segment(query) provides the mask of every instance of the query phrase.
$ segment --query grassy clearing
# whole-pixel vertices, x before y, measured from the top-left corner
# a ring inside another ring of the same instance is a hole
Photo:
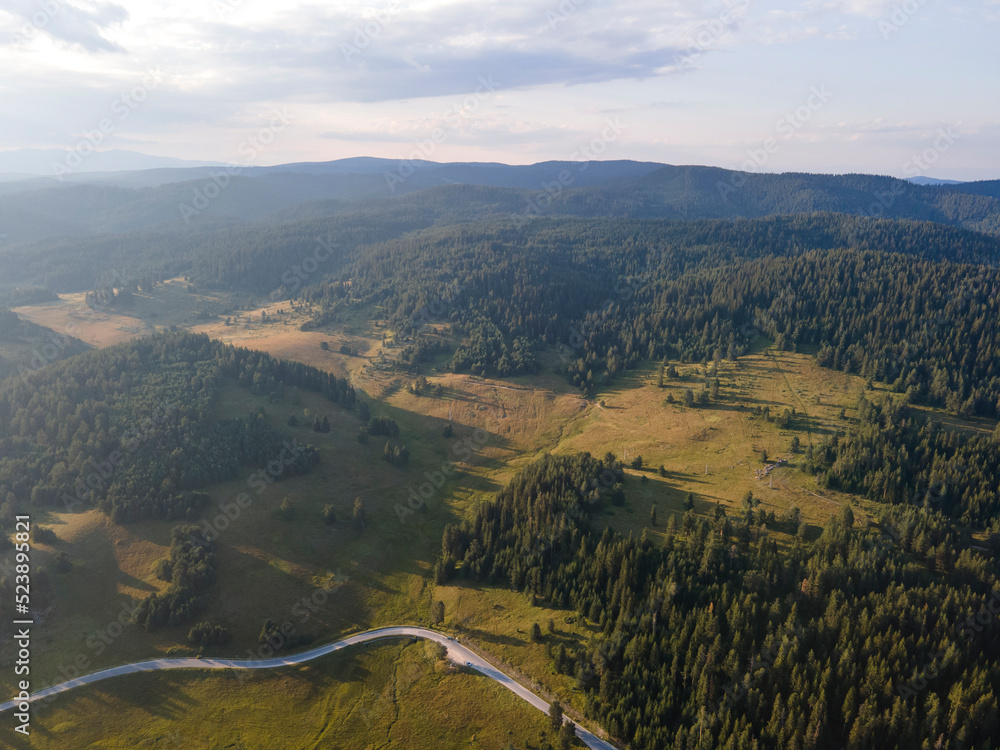
[[[488,678],[438,662],[432,648],[422,641],[411,644],[402,641],[357,648],[353,653],[332,655],[307,667],[250,674],[243,672],[193,672],[134,675],[65,694],[35,713],[30,742],[13,733],[7,721],[0,730],[0,746],[38,750],[74,750],[78,748],[189,750],[196,748],[241,748],[245,750],[272,750],[276,748],[342,748],[356,750],[392,747],[478,748],[499,750],[512,743],[519,747],[538,747],[548,722],[542,714]]]
[[[433,596],[445,604],[445,620],[443,624],[505,665],[511,665],[519,676],[544,695],[564,697],[576,692],[575,679],[556,673],[546,652],[546,647],[581,645],[595,631],[594,627],[571,612],[549,608],[542,603],[533,603],[530,597],[509,590],[465,584],[435,587]],[[543,643],[532,642],[530,634],[533,623],[538,623],[543,633]],[[547,627],[550,619],[555,627],[551,633]]]
[[[14,310],[22,317],[61,333],[68,333],[96,347],[104,347],[174,327],[185,328],[239,346],[266,351],[277,357],[295,360],[327,370],[341,377],[351,376],[359,387],[364,387],[364,366],[383,351],[382,333],[385,327],[368,320],[365,311],[351,307],[341,314],[335,328],[321,331],[301,331],[300,327],[315,311],[305,306],[294,310],[288,301],[274,302],[248,295],[192,290],[183,278],[174,278],[157,285],[152,291],[134,293],[131,303],[113,309],[95,310],[87,306],[84,293],[64,294],[56,302],[19,307]],[[350,356],[339,353],[345,343],[356,353]],[[378,392],[377,378],[368,377],[369,384]]]
[[[84,293],[63,294],[57,302],[32,305],[16,308],[16,312],[22,317],[61,332],[67,332],[96,347],[104,347],[173,326],[192,327],[201,322],[217,319],[221,315],[231,314],[239,304],[232,295],[222,294],[189,293],[187,284],[183,279],[177,278],[165,282],[149,292],[136,292],[130,304],[106,311],[97,311],[87,306]]]
[[[395,468],[382,459],[383,438],[361,445],[356,439],[360,420],[312,393],[289,393],[283,401],[273,404],[235,387],[224,390],[217,404],[218,416],[239,415],[263,407],[274,426],[319,449],[323,460],[310,474],[277,482],[259,494],[250,490],[251,503],[235,520],[218,522],[219,579],[210,591],[210,604],[199,618],[227,625],[234,639],[221,653],[242,657],[257,650],[257,637],[265,618],[291,622],[298,633],[321,643],[357,629],[385,624],[428,623],[431,597],[427,584],[445,524],[460,519],[480,494],[497,489],[486,477],[502,463],[495,457],[507,452],[497,435],[487,434],[482,450],[468,426],[457,425],[450,441],[441,436],[443,420],[385,404],[373,404],[373,412],[397,418],[412,455],[409,468]],[[53,547],[35,549],[34,565],[51,569],[56,553],[65,550],[74,566],[68,574],[53,574],[53,604],[35,630],[34,685],[36,689],[84,672],[159,655],[194,653],[185,640],[190,624],[147,633],[128,623],[125,613],[145,596],[166,586],[152,574],[155,561],[166,554],[172,523],[153,522],[117,527],[95,511],[82,514],[36,514],[35,521],[50,523],[61,540]],[[248,488],[246,476],[209,488],[212,500],[204,520],[220,519],[220,507]],[[317,413],[330,415],[333,431],[322,435],[306,427],[287,427],[290,415],[308,424]],[[422,507],[399,516],[412,491],[433,489]],[[429,484],[447,461],[455,461],[458,469],[441,489]],[[350,519],[356,497],[361,497],[368,513],[364,529]],[[282,519],[276,511],[285,496],[295,505],[292,520]],[[336,507],[337,523],[325,526],[320,514],[327,503]],[[13,670],[5,670],[0,680],[8,688]],[[473,445],[467,456],[457,449]]]
[[[461,519],[520,467],[545,452],[611,452],[628,461],[641,454],[646,470],[628,470],[625,507],[605,507],[602,522],[623,533],[659,538],[670,514],[681,513],[687,493],[694,493],[696,514],[710,514],[717,503],[736,513],[747,489],[777,514],[796,504],[815,533],[844,501],[853,503],[860,521],[874,509],[866,502],[821,488],[798,469],[789,447],[794,436],[803,445],[848,428],[865,383],[857,377],[818,368],[810,356],[765,349],[719,366],[720,399],[708,407],[684,407],[684,391],[702,391],[707,377],[701,365],[674,363],[680,375],[658,387],[658,365],[627,372],[591,402],[553,372],[554,355],[545,353],[543,373],[502,381],[445,372],[443,357],[428,368],[429,393],[417,397],[406,388],[412,379],[372,366],[398,348],[381,326],[350,307],[332,331],[298,331],[304,313],[277,314],[280,305],[268,309],[268,323],[255,307],[252,320],[226,326],[223,317],[188,321],[189,326],[224,340],[312,364],[348,377],[364,392],[383,396],[371,402],[372,414],[395,418],[412,453],[408,468],[396,468],[382,460],[383,438],[357,443],[358,419],[313,394],[291,392],[275,404],[232,387],[217,402],[219,416],[241,415],[262,406],[275,427],[319,448],[323,462],[309,475],[273,484],[224,530],[219,541],[220,576],[203,619],[228,625],[235,638],[223,653],[243,657],[257,649],[257,635],[265,618],[292,622],[297,632],[323,642],[360,628],[392,624],[427,624],[432,601],[445,602],[446,625],[547,692],[574,701],[572,679],[554,673],[544,647],[529,640],[531,624],[553,621],[556,632],[545,637],[553,646],[589,638],[589,626],[566,612],[550,610],[502,588],[434,587],[430,575],[445,524]],[[71,574],[53,576],[53,605],[35,632],[36,688],[67,678],[61,668],[83,655],[87,671],[161,654],[192,652],[186,643],[187,626],[147,634],[132,626],[115,627],[122,608],[164,585],[152,575],[151,565],[166,552],[171,523],[114,527],[96,513],[52,516],[60,544],[36,550],[36,565],[50,566],[56,552],[65,549],[75,565]],[[386,664],[352,672],[350,691],[335,674],[312,682],[313,670],[261,680],[245,698],[233,694],[222,675],[144,676],[131,689],[112,687],[73,700],[76,713],[57,705],[45,725],[57,739],[91,723],[92,712],[107,729],[94,746],[125,747],[126,732],[113,727],[118,712],[149,728],[148,747],[157,747],[155,731],[176,732],[176,706],[197,713],[203,747],[257,746],[253,737],[272,730],[240,723],[234,716],[276,714],[283,724],[345,726],[346,738],[316,729],[308,747],[378,747],[389,741],[388,728],[370,735],[352,723],[357,710],[347,696],[380,690],[378,678],[400,654],[388,649]],[[444,737],[433,746],[493,747],[491,730],[478,731],[475,745],[468,734],[447,735],[449,718],[418,724],[426,715],[416,680],[393,727],[407,726],[402,716],[412,710],[412,736]],[[174,281],[153,292],[164,307],[142,325],[182,325],[199,305],[234,305],[233,299],[191,294]],[[449,692],[439,700],[460,727],[477,727],[469,712],[500,710]],[[93,324],[90,342],[105,346],[119,336],[139,335],[128,321],[108,320]],[[212,517],[246,485],[246,477],[212,487]],[[83,299],[30,308],[50,327]],[[797,415],[787,430],[751,411],[766,406],[773,417],[793,407]],[[968,423],[927,410],[954,430],[992,431],[985,421]],[[349,519],[355,497],[364,500],[368,518],[362,530]],[[763,450],[769,458],[788,457],[789,463],[760,478]],[[331,434],[317,434],[307,425],[326,413],[334,425]],[[179,697],[176,704],[132,696],[146,690]],[[328,502],[336,508],[338,523],[326,527],[319,515]],[[276,511],[285,496],[294,503],[294,518],[285,521]],[[406,503],[422,492],[425,498],[412,513]],[[291,694],[300,714],[279,706]],[[341,342],[357,350],[358,357],[338,353]],[[441,431],[451,421],[456,436],[445,440]],[[440,483],[451,461],[458,471]],[[0,682],[6,690],[11,670],[4,670]],[[304,427],[287,427],[293,414]],[[334,574],[341,583],[325,592]],[[878,383],[871,397],[888,391]]]
[[[790,450],[792,438],[798,436],[803,449],[811,441],[848,427],[839,417],[842,407],[852,411],[863,384],[858,377],[832,384],[829,372],[818,369],[806,355],[768,352],[742,357],[738,363],[723,362],[719,370],[720,398],[708,406],[684,406],[685,391],[702,392],[708,380],[701,366],[674,363],[679,377],[666,379],[663,388],[658,386],[658,366],[652,365],[624,374],[563,437],[558,452],[587,451],[599,456],[610,450],[627,464],[638,455],[643,459],[644,471],[628,471],[633,480],[646,476],[645,486],[636,481],[628,482],[626,507],[607,510],[609,525],[627,533],[649,527],[650,507],[656,505],[658,518],[665,521],[666,513],[679,511],[689,492],[694,493],[696,513],[709,512],[717,502],[731,511],[741,509],[741,499],[748,490],[763,501],[763,507],[778,512],[791,505],[800,506],[808,523],[823,524],[843,499],[839,494],[819,489],[811,478],[795,470],[796,457]],[[769,407],[772,417],[793,408],[796,415],[788,429],[780,429],[775,421],[753,415],[753,408]],[[757,472],[765,467],[764,454],[772,464],[779,456],[789,462],[763,479]],[[660,476],[657,470],[662,464],[667,476]]]

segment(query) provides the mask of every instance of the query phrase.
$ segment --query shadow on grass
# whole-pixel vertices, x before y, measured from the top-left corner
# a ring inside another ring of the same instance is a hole
[[[465,635],[473,637],[479,641],[508,646],[520,646],[524,645],[529,641],[507,635],[494,634],[477,628],[465,628],[463,632]]]

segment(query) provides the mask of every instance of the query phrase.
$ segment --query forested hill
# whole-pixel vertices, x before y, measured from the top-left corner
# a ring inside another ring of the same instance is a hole
[[[84,352],[89,348],[85,343],[71,336],[65,335],[23,319],[9,310],[0,306],[0,379],[13,375],[39,369],[55,361]],[[24,299],[38,299],[30,295],[30,290],[21,290],[21,295],[11,295],[8,301],[22,304]]]
[[[827,247],[826,241],[852,245],[851,237],[832,236],[860,226],[874,249],[895,251],[900,235],[908,232],[932,254],[937,240],[929,228],[904,229],[917,221],[971,230],[963,242],[945,241],[958,251],[950,259],[975,262],[996,253],[973,248],[1000,234],[1000,199],[994,182],[927,187],[892,178],[867,175],[760,174],[706,167],[657,165],[632,162],[548,162],[530,166],[357,163],[337,165],[295,165],[217,175],[192,169],[189,181],[182,181],[185,170],[174,170],[177,180],[132,187],[103,184],[67,185],[39,190],[35,183],[0,197],[0,295],[15,287],[37,286],[58,293],[88,291],[112,278],[117,282],[184,275],[204,286],[263,294],[274,292],[283,273],[313,252],[320,238],[360,257],[374,244],[400,238],[408,232],[502,219],[520,226],[542,215],[564,221],[578,216],[616,222],[625,219],[757,219],[769,216],[791,217],[820,212],[842,214],[841,225],[827,240],[803,237],[803,248]],[[901,223],[876,233],[867,222],[872,218],[896,219]],[[321,275],[339,272],[339,260],[322,268]],[[142,184],[141,174],[130,177],[123,185]],[[739,222],[735,231],[756,231]],[[745,241],[760,244],[761,235]]]
[[[796,173],[760,174],[697,166],[664,166],[659,170],[630,181],[583,190],[565,189],[552,196],[551,212],[569,215],[651,217],[683,219],[755,217],[826,211],[869,217],[933,221],[996,235],[1000,233],[1000,206],[995,183],[987,182],[950,186],[923,186],[889,177],[859,174],[835,175]]]
[[[313,367],[275,359],[266,354],[228,346],[198,334],[161,334],[102,350],[94,350],[0,384],[0,518],[8,519],[17,508],[27,509],[29,504],[61,510],[101,509],[117,523],[149,518],[173,520],[194,519],[208,499],[201,489],[211,483],[235,477],[245,467],[263,468],[283,454],[288,460],[282,475],[306,472],[318,457],[307,445],[288,450],[289,440],[257,413],[219,420],[214,411],[216,397],[227,383],[278,398],[293,387],[318,392],[343,408],[352,408],[356,398],[351,385]]]
[[[848,507],[831,520],[817,541],[780,548],[770,536],[785,524],[759,510],[728,517],[720,507],[712,520],[686,514],[679,525],[671,515],[662,546],[600,528],[603,505],[621,488],[622,474],[612,455],[599,462],[587,455],[546,457],[525,469],[464,523],[445,528],[436,580],[511,588],[575,613],[597,629],[587,643],[561,637],[554,629],[543,638],[554,669],[573,678],[585,697],[586,711],[620,741],[637,750],[696,748],[930,749],[993,748],[1000,726],[996,691],[1000,681],[1000,641],[982,632],[976,620],[995,611],[998,573],[995,559],[968,548],[968,536],[939,514],[887,507],[880,527],[858,528]]]
[[[988,180],[965,183],[959,183],[949,187],[955,191],[981,195],[994,198],[1000,198],[1000,180]]]
[[[755,217],[825,211],[865,216],[935,221],[993,234],[1000,233],[1000,198],[995,181],[929,186],[883,176],[856,174],[756,173],[701,166],[678,166],[625,161],[560,161],[530,165],[460,164],[355,160],[349,163],[280,165],[262,169],[227,170],[206,168],[161,170],[94,177],[94,184],[78,184],[39,189],[38,181],[27,182],[19,189],[9,184],[0,199],[0,222],[10,244],[48,238],[117,234],[233,222],[281,221],[280,214],[312,203],[312,210],[342,211],[342,205],[385,200],[457,184],[502,190],[528,215],[547,213],[559,215],[678,219]]]
[[[510,195],[539,190],[565,170],[579,168],[579,162],[547,162],[533,165],[404,163],[384,159],[365,164],[296,164],[262,168],[196,168],[131,172],[114,175],[94,175],[90,184],[84,175],[73,176],[79,184],[59,184],[49,180],[30,180],[20,186],[8,183],[0,194],[0,222],[9,244],[49,238],[123,234],[148,230],[163,232],[181,227],[256,221],[303,205],[323,201],[331,213],[340,213],[342,205],[389,199],[430,188],[459,184],[509,189]],[[573,180],[576,187],[587,187],[640,176],[658,168],[658,164],[608,161],[592,163]]]
[[[12,286],[38,285],[59,293],[89,291],[106,284],[138,283],[186,275],[194,282],[215,289],[232,289],[267,295],[281,284],[284,274],[310,256],[323,258],[316,279],[336,272],[358,246],[382,241],[431,225],[431,221],[406,209],[393,213],[375,214],[371,212],[297,220],[285,223],[250,225],[229,223],[200,227],[36,241],[0,249],[0,267],[3,271],[3,282]]]
[[[349,303],[378,304],[396,329],[411,332],[436,319],[451,323],[466,337],[450,363],[455,370],[510,375],[537,370],[539,346],[560,345],[569,353],[562,372],[586,394],[644,359],[677,358],[687,361],[740,356],[761,333],[782,348],[817,352],[820,364],[888,382],[915,401],[941,404],[956,413],[994,415],[1000,407],[1000,240],[932,223],[900,222],[829,215],[748,220],[679,222],[542,219],[520,224],[500,221],[430,229],[373,247],[343,272],[351,287],[338,282],[308,289],[307,298],[326,307]]]
[[[35,184],[0,196],[0,294],[5,286],[41,286],[55,292],[82,291],[93,286],[101,275],[113,270],[126,278],[194,273],[197,282],[260,293],[274,290],[273,278],[298,260],[303,233],[351,247],[388,240],[406,231],[505,217],[518,224],[540,216],[616,219],[742,219],[830,212],[852,216],[929,222],[1000,236],[1000,201],[994,181],[950,186],[924,186],[888,177],[865,175],[762,174],[693,166],[681,167],[623,162],[552,162],[522,167],[502,165],[439,165],[407,171],[406,165],[384,166],[383,173],[313,172],[308,165],[216,175],[193,169],[191,181],[130,187],[102,184],[65,186],[38,190]],[[391,179],[408,173],[398,184]]]

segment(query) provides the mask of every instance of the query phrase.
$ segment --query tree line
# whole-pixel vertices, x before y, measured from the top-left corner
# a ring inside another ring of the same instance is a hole
[[[350,410],[356,403],[355,391],[347,381],[311,367],[213,341],[203,335],[170,332],[87,353],[0,383],[0,516],[32,504],[66,511],[98,507],[119,523],[144,519],[191,520],[208,501],[201,487],[237,476],[244,466],[263,468],[280,454],[287,437],[270,426],[262,413],[220,421],[215,413],[215,401],[227,383],[276,399],[286,397],[293,388],[322,393],[330,401]],[[307,472],[319,455],[308,445],[295,453],[295,462],[285,470],[287,474]]]
[[[634,748],[975,748],[989,749],[999,728],[996,688],[1000,681],[1000,640],[994,637],[1000,603],[995,557],[967,546],[969,535],[936,509],[888,506],[879,524],[860,529],[849,511],[835,515],[814,543],[800,539],[787,548],[774,540],[774,524],[752,509],[729,517],[721,508],[710,520],[688,514],[668,519],[662,544],[600,528],[601,506],[610,495],[615,464],[585,455],[545,457],[524,470],[466,521],[445,528],[436,578],[512,588],[581,617],[592,633],[585,643],[546,634],[555,669],[574,678],[587,712],[620,741]],[[953,550],[938,565],[912,553],[915,538]]]
[[[485,374],[516,375],[538,370],[540,348],[557,346],[565,356],[558,370],[587,395],[643,360],[669,358],[690,361],[742,356],[762,337],[782,348],[814,353],[821,365],[886,382],[915,401],[939,405],[961,415],[1000,413],[1000,313],[999,240],[934,223],[900,222],[823,214],[749,220],[676,222],[545,219],[517,227],[499,221],[431,229],[373,246],[346,269],[335,284],[321,284],[306,291],[306,299],[319,305],[376,304],[391,326],[407,336],[434,319],[448,324],[461,339],[451,359],[451,369]],[[411,354],[405,366],[416,366]]]

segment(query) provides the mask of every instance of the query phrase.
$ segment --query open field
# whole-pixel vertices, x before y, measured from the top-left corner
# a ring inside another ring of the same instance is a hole
[[[241,748],[247,750],[272,750],[276,748],[339,748],[359,750],[389,747],[414,747],[413,738],[420,737],[420,747],[501,749],[513,742],[517,747],[538,748],[548,728],[544,715],[486,677],[441,663],[432,646],[423,642],[380,644],[323,659],[305,667],[262,673],[179,673],[132,675],[68,693],[35,712],[30,743],[11,731],[7,722],[0,731],[0,744],[5,747],[39,750],[74,750],[86,748],[155,748],[159,750],[195,750],[201,748]]]
[[[634,492],[639,483],[629,483],[625,510],[615,509],[611,525],[627,532],[648,525],[650,504],[656,503],[658,516],[665,519],[665,511],[678,511],[689,492],[695,493],[696,512],[707,512],[718,502],[732,510],[742,510],[741,499],[748,490],[763,502],[762,507],[779,512],[790,505],[800,506],[808,523],[823,524],[843,500],[835,493],[819,489],[812,478],[794,469],[798,455],[791,452],[792,437],[798,436],[803,450],[810,442],[848,427],[838,416],[842,407],[852,411],[864,382],[854,377],[832,386],[828,373],[819,370],[806,355],[769,352],[742,357],[738,363],[723,362],[719,370],[720,398],[707,406],[684,406],[684,392],[689,389],[698,394],[706,385],[701,366],[675,363],[680,377],[666,380],[662,389],[658,385],[658,367],[652,365],[627,373],[600,395],[600,401],[563,436],[558,452],[588,451],[597,456],[609,450],[628,465],[636,456],[642,456],[644,472],[630,471],[632,477],[647,476],[647,485]],[[752,408],[768,407],[772,417],[792,408],[796,414],[788,428],[780,429],[774,421],[751,413]],[[765,467],[780,458],[788,462],[763,477]],[[663,465],[667,476],[659,476],[657,469]]]
[[[456,520],[464,502],[445,503],[451,492],[467,496],[493,487],[465,485],[480,481],[473,472],[457,475],[447,493],[427,499],[425,507],[401,519],[394,506],[405,505],[409,489],[426,481],[419,468],[443,464],[451,450],[436,424],[431,434],[424,418],[413,415],[401,422],[403,437],[411,446],[411,467],[397,469],[382,458],[382,443],[373,438],[367,446],[354,439],[361,421],[318,396],[307,392],[274,405],[234,387],[224,393],[218,405],[220,417],[242,414],[264,405],[274,426],[321,450],[321,462],[310,474],[279,481],[258,494],[250,491],[252,503],[230,522],[219,509],[247,486],[246,477],[215,485],[211,489],[212,502],[203,517],[218,528],[219,579],[213,586],[210,605],[199,619],[225,623],[235,636],[225,653],[240,656],[257,647],[257,636],[265,618],[292,622],[298,635],[327,639],[351,629],[398,622],[426,622],[430,604],[426,582],[445,523]],[[50,523],[60,540],[56,545],[36,547],[33,564],[51,569],[55,553],[65,550],[74,566],[68,574],[53,574],[52,605],[35,631],[35,687],[59,682],[80,658],[86,671],[159,654],[192,652],[186,642],[187,626],[146,633],[125,621],[123,611],[166,584],[155,577],[151,566],[167,552],[172,522],[150,522],[116,527],[95,510],[81,514],[36,514],[34,521]],[[285,426],[293,412],[304,421],[314,414],[328,414],[335,426],[329,435]],[[357,527],[349,518],[355,497],[362,497],[368,515],[364,529]],[[296,506],[292,520],[278,519],[276,510],[285,496]],[[327,527],[320,514],[326,503],[335,505],[338,522]],[[452,442],[471,439],[471,430],[458,428]],[[472,453],[468,459],[470,468],[487,457]],[[395,411],[375,406],[375,414]]]
[[[270,351],[276,356],[293,359],[334,371],[342,377],[347,368],[337,371],[342,359],[329,356],[344,343],[359,344],[355,338],[343,332],[332,337],[327,333],[298,330],[302,323],[309,319],[308,311],[292,309],[291,304],[220,292],[193,291],[181,277],[157,285],[151,292],[135,292],[130,304],[96,309],[87,306],[84,293],[60,295],[60,301],[14,308],[21,317],[60,332],[69,333],[94,346],[103,347],[176,326],[198,332],[240,346]],[[332,352],[325,352],[320,346],[323,341],[329,342]]]
[[[667,512],[679,510],[688,492],[694,492],[697,512],[708,512],[716,502],[737,509],[747,489],[776,512],[797,504],[809,524],[821,526],[845,499],[795,470],[796,459],[789,450],[792,437],[797,435],[803,448],[814,439],[846,429],[864,385],[862,378],[819,368],[811,356],[763,348],[734,362],[720,363],[720,401],[707,407],[683,407],[684,390],[702,391],[708,379],[702,365],[675,363],[680,376],[657,388],[658,367],[652,364],[624,374],[593,403],[579,397],[579,392],[551,370],[558,358],[544,353],[541,373],[502,381],[446,372],[446,354],[425,366],[430,391],[439,386],[442,394],[414,396],[406,389],[415,377],[374,366],[376,362],[392,361],[401,345],[367,309],[347,307],[327,330],[299,331],[311,311],[283,302],[256,306],[259,300],[218,293],[190,292],[184,279],[173,279],[136,298],[122,316],[97,316],[84,305],[83,295],[65,295],[61,303],[18,308],[18,314],[60,331],[75,320],[78,336],[97,347],[177,324],[227,342],[310,364],[351,379],[355,387],[383,401],[394,420],[429,434],[449,421],[491,433],[473,487],[481,491],[499,486],[520,465],[543,451],[563,452],[585,450],[599,456],[610,450],[627,463],[636,455],[644,457],[649,483],[630,487],[627,507],[607,517],[614,528],[637,531],[649,525],[649,507],[655,504],[661,521]],[[773,418],[787,408],[797,415],[787,430],[751,413],[752,407],[768,407]],[[991,431],[991,424],[965,421],[923,408],[952,429]],[[762,454],[788,462],[762,478],[756,472],[765,466]],[[342,343],[358,353],[354,356],[339,353]],[[469,499],[453,489],[451,493],[460,505]],[[660,478],[654,469],[663,464],[668,476]],[[433,470],[447,455],[425,466]],[[887,390],[878,383],[871,397]],[[436,334],[445,327],[431,326]]]
[[[573,679],[553,673],[544,645],[530,642],[531,623],[555,623],[549,644],[583,642],[591,630],[570,613],[547,609],[505,589],[433,585],[431,573],[445,525],[459,521],[522,466],[545,452],[612,452],[627,464],[641,454],[645,468],[628,470],[625,507],[605,507],[599,523],[657,541],[670,514],[682,512],[687,493],[694,493],[696,515],[710,515],[717,503],[736,513],[748,489],[777,515],[796,505],[815,533],[841,505],[850,501],[860,522],[873,510],[867,502],[822,488],[795,467],[802,455],[790,452],[793,436],[804,446],[848,428],[866,384],[858,377],[819,368],[811,356],[766,348],[719,366],[720,397],[707,406],[683,406],[686,389],[699,394],[709,378],[702,365],[674,362],[679,375],[658,386],[658,364],[625,373],[590,401],[552,371],[556,356],[546,352],[542,373],[503,381],[447,372],[441,360],[424,368],[428,386],[419,396],[407,389],[415,377],[372,367],[399,347],[358,310],[348,309],[331,330],[300,332],[306,314],[279,302],[234,322],[234,301],[222,295],[193,295],[176,279],[133,306],[142,316],[86,317],[82,297],[17,310],[25,317],[56,329],[83,320],[73,334],[100,347],[161,327],[182,325],[226,341],[302,361],[350,378],[359,390],[372,395],[371,412],[395,419],[412,454],[407,468],[393,467],[382,459],[384,437],[358,443],[359,419],[315,394],[290,392],[275,403],[232,387],[217,402],[218,417],[243,415],[262,407],[275,428],[319,448],[322,460],[311,474],[274,483],[223,529],[218,543],[219,578],[209,593],[211,604],[199,619],[226,624],[234,639],[219,655],[247,657],[266,618],[293,623],[296,634],[323,642],[356,629],[389,624],[428,624],[431,602],[445,602],[445,624],[546,692],[573,703]],[[438,674],[410,654],[419,647],[384,647],[384,653],[342,685],[332,665],[261,679],[245,697],[221,675],[142,676],[142,688],[109,686],[54,705],[37,725],[51,748],[86,713],[112,714],[95,731],[105,738],[124,738],[129,717],[149,728],[148,747],[172,747],[162,739],[177,729],[173,711],[190,708],[207,744],[183,747],[253,746],[247,727],[267,727],[233,719],[244,707],[274,705],[263,714],[286,711],[275,731],[292,723],[315,739],[302,747],[382,747],[404,720],[374,729],[345,729],[347,739],[327,734],[334,725],[355,726],[349,696],[385,689],[391,671],[413,661],[415,697],[394,708],[418,721],[434,714],[421,703],[440,690],[458,701],[453,684],[471,677]],[[36,518],[52,525],[61,542],[36,549],[34,563],[51,569],[55,554],[65,550],[75,566],[68,574],[53,574],[51,603],[35,633],[35,688],[65,680],[82,657],[88,671],[157,655],[195,653],[185,640],[189,625],[146,634],[124,620],[123,611],[163,585],[151,572],[154,562],[165,555],[172,523],[114,526],[96,512]],[[471,734],[442,734],[438,747],[501,747],[506,741],[528,743],[527,735],[507,738],[479,729]],[[247,483],[242,478],[211,487],[210,521]],[[456,718],[502,710],[503,695],[487,705],[463,700],[448,709]],[[988,431],[993,424],[969,422],[925,409],[951,429]],[[137,690],[175,693],[177,703],[157,714],[158,698],[134,701]],[[349,519],[355,497],[361,497],[368,513],[364,529]],[[314,433],[308,424],[326,413],[334,427],[330,434]],[[285,496],[295,504],[292,520],[279,519],[276,510]],[[337,523],[326,527],[319,515],[328,502],[336,507]],[[787,409],[796,412],[784,429],[774,419]],[[438,717],[436,732],[451,733],[450,720]],[[105,739],[103,747],[125,747],[123,739]],[[477,727],[473,719],[460,718],[457,728]],[[456,436],[446,440],[441,431],[451,422]],[[341,343],[354,348],[358,355],[339,354]],[[8,690],[11,670],[3,670],[3,689]],[[868,399],[888,392],[878,383]],[[786,463],[761,475],[779,457]]]
[[[544,602],[533,603],[530,598],[508,589],[477,585],[469,583],[435,587],[434,597],[445,604],[445,626],[462,635],[463,642],[477,644],[480,649],[505,665],[505,669],[516,674],[539,694],[559,697],[566,704],[566,697],[576,692],[575,679],[556,673],[546,652],[547,647],[583,645],[598,628],[578,617],[576,613],[547,607]],[[530,636],[532,624],[537,622],[544,633],[542,643],[533,643]],[[555,630],[550,633],[547,624],[551,619]]]

